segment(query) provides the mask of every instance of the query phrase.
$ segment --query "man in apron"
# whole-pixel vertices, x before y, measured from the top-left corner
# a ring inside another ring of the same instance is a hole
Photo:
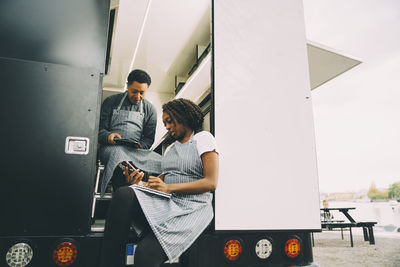
[[[102,105],[101,110],[98,141],[101,145],[99,152],[99,156],[101,161],[105,166],[101,183],[101,193],[103,195],[111,179],[114,189],[125,184],[125,179],[121,171],[117,166],[122,161],[129,161],[136,167],[150,175],[157,175],[160,173],[161,161],[161,156],[149,149],[152,145],[154,141],[157,119],[157,115],[156,110],[152,104],[144,98],[147,90],[151,83],[151,78],[145,71],[137,69],[131,72],[128,76],[127,83],[127,91],[119,94],[113,95],[105,99]]]

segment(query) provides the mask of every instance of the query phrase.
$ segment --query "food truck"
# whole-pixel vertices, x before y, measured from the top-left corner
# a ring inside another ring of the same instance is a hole
[[[5,0],[0,11],[0,74],[2,85],[0,101],[2,128],[0,141],[2,145],[1,176],[0,267],[87,266],[98,266],[104,227],[105,211],[113,193],[98,194],[103,166],[98,160],[98,132],[101,103],[107,96],[124,91],[127,74],[135,68],[147,70],[153,81],[145,97],[158,109],[159,120],[153,150],[162,154],[171,141],[161,122],[161,104],[175,98],[188,98],[198,104],[206,114],[204,128],[215,136],[220,152],[219,184],[214,194],[214,219],[210,226],[176,262],[166,262],[164,266],[216,267],[233,266],[314,266],[310,233],[320,231],[319,196],[309,72],[302,1],[226,0],[71,0]],[[135,237],[133,233],[121,253],[121,260],[127,266],[134,266]]]

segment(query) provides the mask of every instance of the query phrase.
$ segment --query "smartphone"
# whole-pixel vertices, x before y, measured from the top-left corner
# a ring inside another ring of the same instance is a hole
[[[131,164],[127,161],[124,161],[119,163],[119,167],[123,170],[124,170],[128,169],[129,173],[130,173],[136,170],[136,168]]]
[[[117,143],[115,144],[122,145],[131,146],[136,147],[139,143],[137,141],[133,141],[128,139],[122,139],[115,137],[114,140]]]
[[[119,167],[123,170],[127,169],[128,167],[128,170],[129,174],[136,170],[137,168],[132,165],[132,164],[127,161],[124,161],[119,163]],[[142,179],[143,182],[148,182],[149,174],[146,172],[144,171],[140,171],[144,173],[144,175]]]

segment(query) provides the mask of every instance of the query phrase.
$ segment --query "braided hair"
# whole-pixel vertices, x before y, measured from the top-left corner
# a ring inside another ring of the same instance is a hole
[[[181,98],[175,99],[166,103],[162,105],[163,112],[167,113],[172,119],[177,121],[177,122],[189,127],[196,133],[202,130],[202,126],[204,119],[204,115],[200,107],[190,100]]]

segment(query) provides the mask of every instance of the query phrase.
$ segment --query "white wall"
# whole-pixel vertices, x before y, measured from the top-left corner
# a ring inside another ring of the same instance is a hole
[[[305,229],[320,229],[318,179],[317,174],[313,123],[302,2],[290,0],[276,0],[272,1],[258,0],[247,1],[239,0],[216,0],[214,13],[215,93],[215,133],[220,151],[220,178],[218,188],[216,192],[215,221],[216,230]]]

